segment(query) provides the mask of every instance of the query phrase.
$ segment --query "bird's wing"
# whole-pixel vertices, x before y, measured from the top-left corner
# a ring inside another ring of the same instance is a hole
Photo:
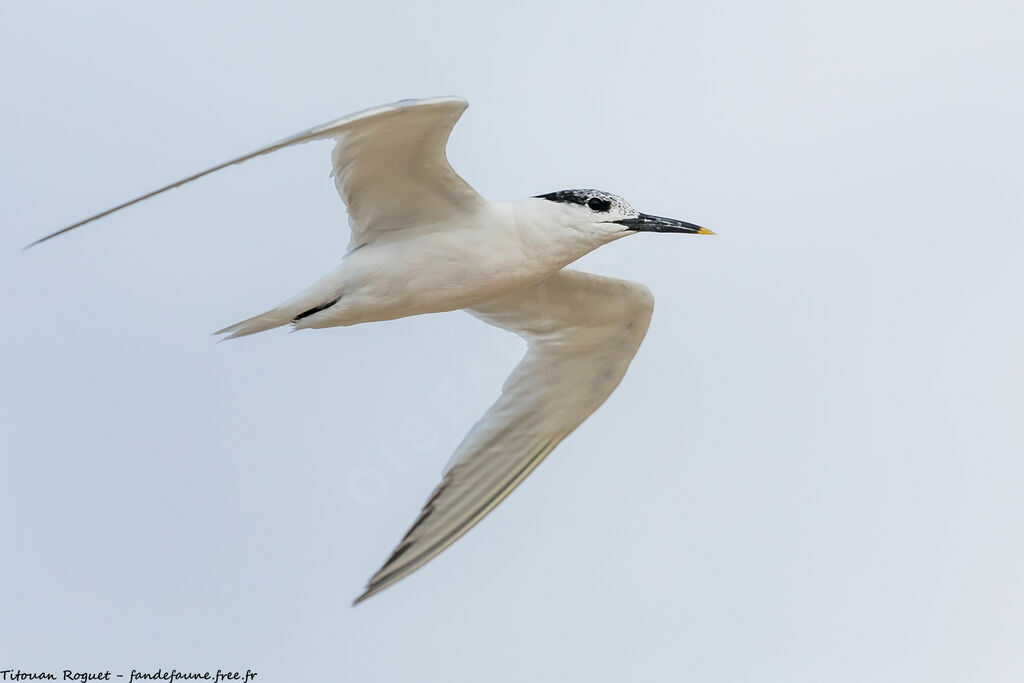
[[[653,299],[648,289],[640,284],[564,269],[540,283],[468,311],[480,319],[523,336],[529,342],[526,355],[507,380],[498,399],[465,437],[447,467],[442,480],[425,505],[419,517],[355,603],[360,602],[418,569],[466,533],[528,476],[550,451],[602,404],[619,383],[645,335],[653,309]]]
[[[345,124],[335,136],[338,141],[331,156],[337,189],[348,209],[352,231],[350,249],[369,242],[377,231],[420,228],[470,214],[485,204],[484,199],[451,168],[446,156],[446,146],[451,131],[469,103],[459,97],[401,103],[377,111],[353,124]]]
[[[414,100],[406,100],[362,111],[315,127],[197,173],[67,226],[28,245],[33,246],[122,209],[230,166],[293,145],[321,139],[337,139],[332,158],[337,188],[349,210],[352,233],[351,247],[370,241],[375,231],[424,226],[463,214],[485,202],[449,165],[445,151],[451,130],[469,103],[458,96]]]

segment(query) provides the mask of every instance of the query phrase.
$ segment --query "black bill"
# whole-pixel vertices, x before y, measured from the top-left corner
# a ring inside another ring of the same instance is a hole
[[[640,213],[637,217],[613,221],[635,231],[644,231],[668,233],[684,233],[709,235],[714,234],[711,230],[688,222]]]

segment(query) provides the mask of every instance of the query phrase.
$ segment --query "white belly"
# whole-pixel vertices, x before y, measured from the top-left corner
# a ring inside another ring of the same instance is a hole
[[[512,203],[491,203],[484,213],[468,218],[466,224],[438,229],[416,229],[393,231],[349,253],[333,272],[292,301],[287,308],[302,311],[330,302],[325,308],[298,321],[296,327],[324,327],[349,325],[473,307],[542,281],[601,244],[617,239],[619,235],[595,234],[561,225],[549,216],[531,217],[517,214]]]
[[[349,254],[337,270],[328,277],[341,296],[336,304],[308,321],[309,327],[324,327],[394,319],[406,316],[455,310],[473,306],[543,280],[573,260],[569,254],[547,251],[540,253],[517,240],[500,240],[493,230],[462,230],[418,235],[412,239],[369,244]]]

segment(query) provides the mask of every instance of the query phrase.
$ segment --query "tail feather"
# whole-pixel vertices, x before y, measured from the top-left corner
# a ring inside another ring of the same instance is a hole
[[[224,328],[213,333],[215,335],[226,335],[220,341],[246,336],[285,325],[292,322],[292,315],[285,309],[278,307]]]
[[[343,287],[339,280],[339,270],[337,269],[288,300],[265,312],[219,330],[213,335],[225,335],[221,341],[250,335],[293,323],[299,323],[296,327],[314,327],[319,314],[332,307],[340,301]]]

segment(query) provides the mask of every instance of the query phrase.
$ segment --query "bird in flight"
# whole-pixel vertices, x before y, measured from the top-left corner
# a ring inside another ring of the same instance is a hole
[[[333,271],[280,305],[216,332],[228,340],[287,325],[294,329],[323,328],[462,309],[485,322],[520,335],[529,343],[525,356],[506,380],[498,399],[465,436],[415,522],[354,603],[362,601],[414,572],[465,534],[506,497],[565,438],[605,401],[622,379],[647,330],[654,306],[651,292],[641,284],[568,269],[569,264],[602,245],[639,232],[713,234],[710,230],[688,222],[639,213],[618,195],[591,189],[564,190],[508,202],[487,202],[450,167],[446,155],[447,138],[469,102],[456,96],[402,101],[359,112],[313,128],[218,165],[94,215],[37,240],[33,246],[166,191],[243,161],[299,143],[333,138],[332,166],[336,187],[348,210],[351,236],[347,251]]]

